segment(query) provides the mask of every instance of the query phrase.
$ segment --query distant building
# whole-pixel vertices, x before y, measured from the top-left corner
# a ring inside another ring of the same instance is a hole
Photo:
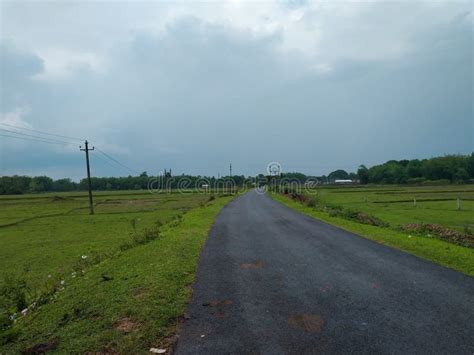
[[[337,184],[352,184],[353,182],[353,180],[349,179],[338,179],[334,180],[334,183]]]

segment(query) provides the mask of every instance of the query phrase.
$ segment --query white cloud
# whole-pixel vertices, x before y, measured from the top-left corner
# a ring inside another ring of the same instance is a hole
[[[0,122],[9,126],[15,126],[25,128],[32,128],[30,124],[22,119],[30,112],[30,108],[27,106],[24,107],[20,107],[8,112],[0,112]]]

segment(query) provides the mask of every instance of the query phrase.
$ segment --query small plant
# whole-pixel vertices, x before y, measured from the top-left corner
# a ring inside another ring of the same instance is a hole
[[[465,234],[470,235],[474,235],[474,234],[471,229],[471,227],[467,224],[465,224],[463,229]]]
[[[28,304],[27,300],[29,292],[29,289],[26,282],[23,278],[19,278],[11,275],[7,275],[4,280],[4,284],[0,289],[0,296],[5,299],[13,311],[21,311],[26,308]]]
[[[315,197],[310,197],[307,201],[307,206],[311,208],[316,208],[319,203],[318,199]]]
[[[135,244],[144,244],[149,242],[159,237],[159,230],[158,226],[153,228],[148,228],[144,230],[140,233],[132,233],[131,235],[132,243]]]
[[[138,219],[134,218],[129,222],[131,222],[132,230],[133,228],[133,233],[136,234],[137,232],[137,220]]]

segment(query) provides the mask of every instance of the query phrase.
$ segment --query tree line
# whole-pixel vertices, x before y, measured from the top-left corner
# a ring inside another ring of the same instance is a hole
[[[149,176],[145,171],[138,176],[116,177],[92,177],[91,180],[92,189],[105,191],[110,190],[126,190],[155,189],[187,189],[200,188],[206,184],[212,187],[217,186],[226,187],[230,181],[237,186],[242,186],[250,181],[255,181],[255,178],[247,178],[243,176],[236,176],[221,178],[186,175],[172,176],[169,174],[158,177]],[[49,192],[87,191],[88,187],[87,179],[82,179],[77,183],[68,178],[59,179],[55,180],[46,176],[39,176],[33,177],[16,175],[14,176],[4,176],[0,177],[0,195],[11,194],[19,194]]]
[[[358,180],[363,184],[371,183],[376,184],[400,184],[445,183],[461,183],[474,182],[474,152],[470,155],[450,155],[428,159],[398,160],[390,160],[383,164],[373,166],[368,168],[362,164],[357,171]]]
[[[373,166],[368,168],[362,164],[356,173],[338,169],[327,175],[319,176],[310,176],[297,172],[282,173],[282,177],[304,184],[308,182],[331,183],[338,179],[349,179],[362,184],[412,184],[435,183],[474,183],[474,152],[470,155],[450,155],[428,159],[398,160],[390,160],[383,164]],[[186,188],[197,188],[209,183],[210,187],[224,186],[230,181],[236,186],[250,185],[267,179],[263,174],[256,177],[246,177],[242,175],[221,178],[186,175],[172,176],[168,173],[160,177],[153,177],[144,172],[138,176],[116,177],[93,177],[91,181],[93,190],[135,190],[151,188],[167,189]],[[78,183],[67,178],[55,180],[46,176],[0,176],[0,195],[51,192],[87,191],[87,179],[82,179]]]

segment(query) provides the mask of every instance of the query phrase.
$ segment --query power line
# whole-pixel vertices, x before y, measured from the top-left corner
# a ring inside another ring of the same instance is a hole
[[[6,132],[10,134],[4,134],[0,133],[0,136],[9,138],[13,138],[44,143],[61,145],[65,146],[70,145],[75,145],[76,143],[69,141],[62,140],[41,136],[25,133],[20,131],[16,131],[3,128],[0,128],[0,131]],[[52,136],[82,141],[82,139],[75,137],[51,133],[38,130],[21,127],[0,122],[0,126],[1,125],[14,128],[19,130],[23,130],[37,133],[39,134]],[[123,168],[135,174],[139,175],[139,172],[129,167],[103,151],[98,148],[95,149],[108,159]],[[110,165],[116,168],[118,168],[111,164],[106,160],[99,157],[101,156],[95,155],[100,159],[106,162]]]
[[[13,138],[29,141],[33,141],[51,144],[55,144],[65,146],[70,145],[70,143],[65,143],[50,141],[43,140],[32,138],[23,137],[19,136],[14,136],[2,134],[0,132],[0,136],[4,137]]]
[[[96,154],[91,155],[95,158],[97,158],[103,162],[104,162],[111,167],[116,168],[114,169],[121,170],[125,168],[121,167],[120,167],[111,163],[109,160],[105,159],[99,155],[97,154]],[[95,146],[96,150],[98,150],[97,146],[96,148]],[[128,172],[128,169],[127,170]]]
[[[121,166],[134,173],[135,174],[139,175],[140,173],[137,171],[131,168],[120,162],[103,151],[96,147],[96,150],[103,154],[104,156],[113,161]]]
[[[22,130],[30,131],[31,132],[35,132],[41,134],[59,137],[62,138],[71,139],[81,141],[83,141],[84,140],[80,138],[63,135],[51,133],[46,132],[38,130],[27,128],[17,126],[4,123],[0,123],[0,125],[6,126]]]
[[[21,132],[18,132],[6,129],[0,128],[1,131],[5,131],[6,132],[20,135],[24,136],[31,137],[47,141],[64,144],[66,145],[75,144],[75,143],[63,141],[55,139],[44,137],[33,135]]]

